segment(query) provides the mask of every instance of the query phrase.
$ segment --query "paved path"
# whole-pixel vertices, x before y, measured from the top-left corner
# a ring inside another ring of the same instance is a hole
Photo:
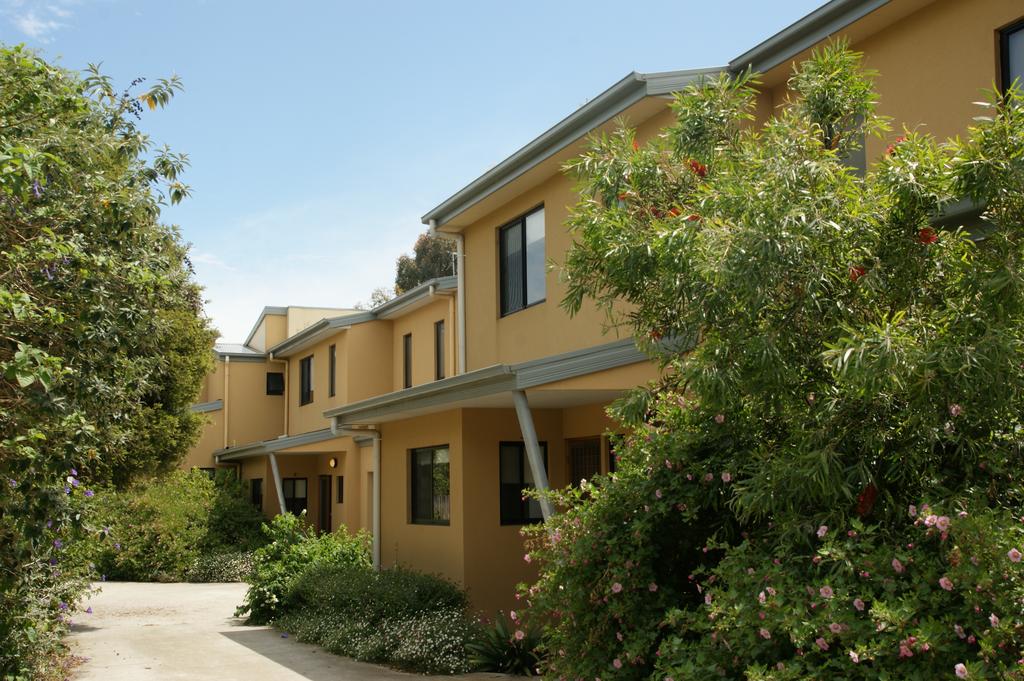
[[[353,681],[362,679],[411,681],[436,677],[415,676],[335,656],[313,646],[282,638],[280,633],[266,627],[247,626],[231,616],[246,588],[244,584],[171,584],[107,582],[89,602],[94,614],[79,613],[72,629],[72,648],[76,654],[88,658],[74,677],[76,681]],[[489,673],[454,677],[461,680],[507,678]]]

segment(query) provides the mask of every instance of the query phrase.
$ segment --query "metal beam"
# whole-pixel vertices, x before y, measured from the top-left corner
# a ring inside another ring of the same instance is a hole
[[[279,504],[279,514],[285,513],[285,503],[283,491],[283,486],[275,453],[270,451],[268,455],[270,462]]]
[[[547,477],[542,454],[534,425],[530,408],[524,390],[514,390],[512,394],[530,467],[537,489],[541,491],[540,502],[543,517],[546,522],[553,514],[553,509],[547,493],[550,489]]]
[[[372,550],[373,566],[375,570],[381,570],[381,537],[380,533],[381,525],[381,437],[379,431],[374,430],[371,434],[372,438],[372,450],[374,470],[374,481],[372,493]]]

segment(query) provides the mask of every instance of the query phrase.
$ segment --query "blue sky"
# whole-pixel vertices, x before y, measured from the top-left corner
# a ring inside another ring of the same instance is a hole
[[[207,310],[225,340],[242,341],[264,305],[350,306],[367,299],[374,288],[393,284],[395,260],[421,233],[420,216],[629,72],[669,70],[721,65],[813,9],[823,0],[652,1],[627,3],[598,0],[291,2],[192,0],[0,0],[0,42],[29,44],[67,68],[80,69],[90,62],[103,62],[103,70],[125,86],[134,76],[156,78],[178,73],[186,88],[165,110],[146,114],[143,125],[155,141],[190,155],[192,166],[185,179],[193,188],[193,198],[164,212],[165,221],[179,224],[206,292]]]

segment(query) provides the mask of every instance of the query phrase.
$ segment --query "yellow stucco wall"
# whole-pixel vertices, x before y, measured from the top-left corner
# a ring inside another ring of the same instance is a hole
[[[557,268],[563,261],[573,237],[565,226],[569,210],[578,200],[572,179],[559,172],[543,183],[523,193],[465,229],[465,252],[467,327],[470,331],[467,342],[467,366],[471,370],[501,363],[510,364],[606,343],[620,337],[613,332],[604,334],[605,315],[587,302],[576,317],[570,318],[560,305],[567,288],[560,282]],[[557,266],[546,274],[544,302],[500,318],[498,283],[498,229],[540,204],[545,208],[545,259]],[[630,121],[637,126],[638,139],[646,140],[673,121],[666,99],[664,109],[644,122]]]
[[[463,538],[464,520],[472,515],[464,508],[462,491],[463,487],[461,428],[463,415],[457,411],[449,411],[399,422],[382,424],[381,485],[381,561],[386,568],[401,563],[422,571],[442,574],[460,583],[464,583]],[[448,444],[450,459],[450,525],[413,525],[410,521],[410,451],[415,448]]]
[[[419,309],[392,320],[392,390],[403,389],[404,363],[403,339],[406,334],[412,334],[412,385],[421,385],[435,380],[435,353],[434,326],[437,321],[445,321],[445,369],[447,377],[454,374],[452,343],[454,332],[450,301],[449,297],[437,296],[435,300]]]

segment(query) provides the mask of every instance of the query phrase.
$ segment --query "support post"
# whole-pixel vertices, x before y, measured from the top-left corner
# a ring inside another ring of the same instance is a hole
[[[283,486],[275,453],[270,451],[268,455],[270,462],[276,491],[279,503],[279,514],[283,514],[285,511],[285,501],[283,491]]]
[[[373,566],[375,570],[381,570],[381,538],[380,533],[381,503],[381,437],[379,431],[372,431],[372,450],[374,470],[374,479],[372,505],[372,552]]]
[[[543,518],[546,522],[553,514],[552,505],[546,493],[550,489],[542,455],[528,402],[525,393],[521,390],[514,390],[512,395],[529,463],[537,489],[541,491],[540,502]]]

